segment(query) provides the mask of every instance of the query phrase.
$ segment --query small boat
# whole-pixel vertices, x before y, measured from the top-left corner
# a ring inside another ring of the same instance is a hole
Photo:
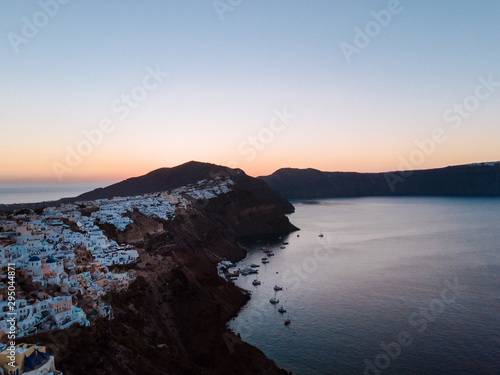
[[[270,303],[275,304],[279,303],[279,300],[276,298],[274,297],[270,299]]]
[[[248,274],[254,274],[258,273],[258,269],[257,271],[256,269],[249,267],[245,268],[241,273],[244,274],[245,271]]]
[[[268,262],[270,261],[266,258],[267,259],[263,259],[262,262],[264,264],[270,263]]]
[[[261,260],[263,261],[269,259],[267,257],[263,257]]]
[[[260,281],[257,279],[255,279],[252,283],[254,286],[261,285],[261,281]]]
[[[288,245],[290,243],[286,242],[283,242],[283,245]]]
[[[272,251],[268,253],[267,254],[268,258],[270,256],[274,256],[275,255]]]
[[[282,305],[278,310],[278,312],[283,313],[287,312],[286,311],[286,310]]]
[[[285,249],[286,247],[285,246],[281,246],[280,249]]]
[[[254,263],[253,263],[249,266],[253,268],[259,267],[259,265]]]
[[[275,291],[279,291],[284,289],[283,288],[277,285],[275,285],[274,288]]]
[[[268,248],[269,249],[264,250],[263,252],[267,254],[267,253],[271,253],[272,251],[272,250]]]
[[[241,271],[241,275],[245,276],[249,275],[249,272],[245,270],[243,271]]]
[[[289,318],[285,320],[284,325],[286,326],[290,324],[291,322],[290,318]]]

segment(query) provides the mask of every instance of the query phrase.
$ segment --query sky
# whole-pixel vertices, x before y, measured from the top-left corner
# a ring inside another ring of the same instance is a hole
[[[500,160],[499,104],[500,100],[500,3],[496,1],[438,1],[268,0],[181,0],[115,1],[44,0],[38,1],[3,1],[0,5],[0,95],[1,104],[0,182],[25,181],[50,181],[68,183],[83,181],[117,181],[162,167],[171,167],[192,160],[202,161],[241,168],[252,176],[267,175],[282,167],[315,168],[322,170],[372,172],[427,168]]]

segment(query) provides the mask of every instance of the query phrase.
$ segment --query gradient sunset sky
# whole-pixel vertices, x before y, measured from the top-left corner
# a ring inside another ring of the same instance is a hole
[[[0,86],[2,135],[0,139],[0,181],[39,180],[70,182],[82,180],[118,180],[194,160],[239,167],[254,176],[268,174],[282,167],[310,167],[328,171],[382,171],[439,167],[450,165],[500,160],[500,22],[500,1],[367,1],[229,0],[113,1],[44,0],[38,1],[3,1],[0,14]],[[92,133],[94,144],[87,140],[84,131]],[[416,145],[433,136],[438,139]]]

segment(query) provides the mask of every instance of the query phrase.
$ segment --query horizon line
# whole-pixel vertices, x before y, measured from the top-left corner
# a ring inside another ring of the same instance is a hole
[[[492,165],[500,163],[500,161],[491,161],[473,162],[461,164],[446,165],[428,168],[399,169],[379,171],[362,172],[351,170],[333,170],[331,171],[310,167],[301,168],[288,166],[279,168],[269,174],[264,175],[260,174],[255,176],[247,173],[244,169],[237,167],[233,168],[228,166],[211,162],[206,162],[191,160],[186,162],[172,166],[166,167],[165,166],[152,169],[150,171],[137,175],[125,177],[107,178],[103,177],[75,179],[68,179],[61,181],[57,179],[35,178],[26,177],[22,178],[4,179],[0,178],[0,184],[8,184],[14,187],[14,184],[19,184],[36,183],[40,185],[43,184],[50,184],[53,186],[59,184],[62,186],[66,185],[87,184],[105,183],[110,185],[124,181],[129,179],[143,176],[154,171],[167,168],[168,169],[174,168],[191,162],[195,162],[205,164],[210,164],[232,169],[241,169],[249,176],[255,178],[269,176],[278,171],[284,169],[306,170],[311,169],[327,173],[353,173],[366,174],[393,173],[407,171],[419,171],[441,169],[451,167],[482,165]]]

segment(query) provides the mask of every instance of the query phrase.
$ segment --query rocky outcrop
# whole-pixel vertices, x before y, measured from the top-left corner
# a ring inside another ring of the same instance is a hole
[[[235,184],[230,192],[209,200],[194,202],[188,209],[178,210],[173,221],[158,221],[136,216],[137,222],[131,225],[118,239],[135,243],[140,249],[140,263],[128,267],[137,277],[127,292],[112,292],[105,297],[113,308],[114,320],[100,318],[90,327],[83,328],[75,327],[65,331],[39,335],[28,339],[32,342],[44,342],[57,357],[57,367],[67,375],[88,374],[238,374],[247,375],[260,374],[277,375],[286,373],[258,349],[242,341],[226,328],[226,322],[239,311],[249,298],[247,293],[217,275],[217,263],[223,259],[235,261],[245,256],[245,251],[237,245],[237,240],[243,237],[267,236],[284,234],[297,229],[289,221],[284,212],[289,211],[291,205],[271,191],[266,184],[245,175],[235,175]],[[136,241],[139,233],[143,235],[140,241]]]
[[[136,210],[128,214],[135,224],[127,226],[123,231],[118,230],[114,225],[107,223],[103,223],[99,224],[100,229],[102,229],[107,237],[115,241],[120,244],[125,243],[133,244],[138,242],[142,242],[145,238],[161,233],[164,231],[162,223],[158,221],[148,217]]]
[[[138,276],[127,292],[109,294],[106,299],[113,306],[114,320],[99,319],[92,326],[83,328],[75,327],[62,332],[55,332],[31,337],[28,341],[44,342],[57,359],[57,367],[67,375],[92,374],[177,374],[182,375],[193,374],[264,374],[275,375],[287,373],[280,369],[259,350],[242,341],[225,327],[224,322],[238,311],[248,298],[241,290],[216,275],[215,266],[204,257],[177,246],[174,255],[141,253],[142,264],[134,270]]]

